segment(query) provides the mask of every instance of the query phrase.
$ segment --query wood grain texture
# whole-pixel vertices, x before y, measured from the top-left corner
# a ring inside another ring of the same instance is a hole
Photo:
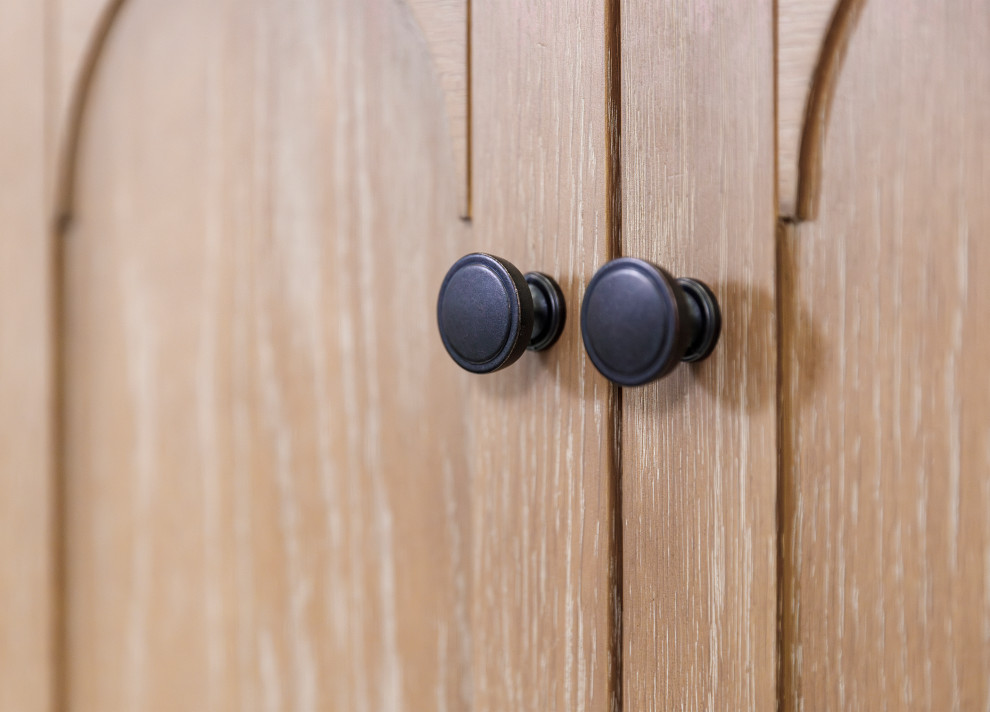
[[[610,386],[587,361],[580,339],[577,316],[584,287],[605,259],[611,237],[606,207],[610,133],[606,104],[606,28],[604,3],[597,0],[476,3],[473,9],[473,68],[474,211],[472,249],[497,250],[524,270],[540,270],[555,276],[566,294],[569,320],[560,341],[550,351],[527,355],[505,372],[472,379],[475,471],[472,495],[475,533],[472,552],[475,710],[548,712],[617,710],[617,661],[615,487],[608,468],[614,453],[611,434],[614,423]]]
[[[465,709],[470,698],[470,486],[467,379],[450,371],[435,331],[435,291],[445,269],[461,253],[465,227],[457,218],[456,177],[443,115],[443,93],[408,7],[390,2],[187,2],[132,2],[124,7],[97,68],[80,143],[74,222],[65,238],[66,479],[68,508],[68,699],[73,709],[329,709],[352,710]]]
[[[457,185],[459,208],[462,217],[471,217],[470,167],[470,113],[469,109],[470,83],[469,45],[470,23],[470,0],[407,0],[421,29],[423,37],[434,63],[434,69],[444,92],[445,117],[458,178]]]
[[[57,178],[59,215],[71,214],[72,206],[67,204],[74,192],[75,159],[78,154],[78,134],[86,109],[92,76],[100,62],[108,36],[127,0],[69,0],[60,4],[57,12],[52,14],[50,56],[54,65],[52,114],[57,117],[54,125],[65,134],[57,136],[56,144],[61,148],[57,163],[65,169]],[[457,173],[455,187],[458,193],[459,210],[462,217],[470,217],[470,120],[469,103],[470,75],[469,54],[470,0],[406,0],[432,61],[435,74],[442,86],[449,143]]]
[[[32,0],[0,0],[0,93],[5,108],[0,112],[0,563],[0,709],[22,712],[43,712],[51,708],[53,681],[53,592],[52,381],[51,244],[47,227],[47,158],[50,146],[46,130],[46,6]]]
[[[457,220],[456,166],[449,145],[442,82],[408,6],[391,2],[182,2],[126,3],[107,38],[85,106],[64,251],[68,612],[68,700],[74,709],[604,709],[616,699],[614,481],[608,477],[613,420],[608,385],[586,365],[574,323],[556,349],[488,379],[470,378],[449,362],[435,333],[435,289],[456,256],[482,248],[558,276],[572,304],[606,253],[604,31],[601,9],[589,0],[549,8],[486,7],[472,45],[485,76],[476,93],[485,166],[474,178],[484,192],[471,226]]]
[[[819,218],[787,229],[781,242],[782,426],[782,707],[789,710],[844,709],[979,710],[990,707],[990,381],[987,374],[990,248],[990,179],[990,66],[985,60],[990,40],[990,9],[985,2],[955,2],[935,6],[922,0],[869,0],[864,7],[837,85],[824,153]]]
[[[625,0],[622,4],[622,254],[652,260],[679,276],[697,277],[712,286],[724,310],[723,337],[710,359],[696,366],[682,366],[666,379],[643,388],[625,390],[622,397],[623,633],[624,708],[631,710],[772,710],[775,702],[775,558],[776,454],[774,278],[775,182],[774,166],[773,9],[771,1],[728,3],[689,2],[660,4],[647,0]]]

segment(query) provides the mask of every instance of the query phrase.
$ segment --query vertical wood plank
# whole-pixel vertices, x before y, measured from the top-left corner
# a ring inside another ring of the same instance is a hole
[[[0,597],[0,709],[36,712],[51,709],[54,680],[53,617],[52,419],[51,256],[46,205],[48,138],[46,134],[47,86],[46,4],[29,0],[0,0],[0,92],[4,107],[0,114],[0,361]]]
[[[768,0],[732,3],[627,1],[621,3],[622,48],[622,254],[652,260],[678,276],[696,277],[712,286],[723,308],[724,330],[713,356],[702,364],[681,367],[661,382],[623,392],[622,487],[623,539],[623,683],[625,708],[632,710],[772,709],[775,702],[776,351],[774,313],[774,232],[775,228],[773,4]]]
[[[990,208],[988,204],[990,153],[990,10],[986,3],[867,0],[850,43],[824,143],[819,218],[788,228],[781,244],[782,424],[782,707],[789,710],[844,709],[976,710],[990,707],[990,380],[987,374],[990,344],[986,326],[990,295],[985,276],[990,268]]]
[[[606,258],[610,236],[607,188],[611,137],[606,105],[607,84],[605,3],[596,0],[528,1],[474,4],[473,13],[473,66],[474,214],[472,248],[498,252],[525,270],[541,270],[557,278],[567,296],[568,322],[561,340],[548,352],[527,355],[507,371],[472,380],[476,429],[474,442],[473,529],[475,709],[479,711],[530,710],[534,712],[617,709],[616,582],[615,484],[610,475],[612,416],[609,386],[587,361],[580,339],[577,317],[585,284]]]
[[[466,218],[471,216],[470,164],[471,150],[469,95],[470,74],[469,51],[470,17],[470,0],[407,0],[419,24],[434,64],[434,68],[444,93],[445,115],[456,172],[459,209],[461,216]]]
[[[389,2],[196,3],[127,4],[99,63],[80,144],[74,220],[66,237],[65,339],[69,529],[69,698],[78,709],[202,707],[213,709],[603,709],[617,700],[614,484],[608,474],[613,418],[608,385],[587,367],[574,326],[554,350],[489,379],[468,378],[445,357],[435,332],[435,292],[448,265],[469,249],[488,249],[559,277],[572,305],[607,251],[604,31],[602,10],[589,0],[562,8],[529,7],[521,34],[515,9],[488,7],[474,39],[483,73],[476,103],[488,117],[475,140],[487,162],[474,176],[484,192],[472,225],[457,221],[456,172],[444,116],[444,88],[408,6]]]
[[[465,709],[471,698],[469,433],[467,378],[450,370],[435,330],[435,293],[446,267],[460,254],[465,228],[457,217],[456,175],[443,116],[443,92],[408,6],[389,2],[181,2],[130,2],[124,7],[97,68],[81,137],[73,225],[65,235],[65,316],[69,699],[74,710],[234,709],[363,710]]]

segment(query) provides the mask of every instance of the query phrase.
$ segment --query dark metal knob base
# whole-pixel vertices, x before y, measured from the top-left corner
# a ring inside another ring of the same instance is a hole
[[[722,320],[720,307],[712,290],[704,283],[689,277],[676,280],[688,298],[687,303],[694,336],[681,359],[682,362],[696,362],[706,359],[713,351],[720,337]]]
[[[561,289],[555,280],[542,272],[529,272],[524,276],[529,286],[534,305],[534,326],[528,349],[534,351],[542,351],[553,345],[557,340],[562,332],[566,317],[565,300]]]
[[[612,382],[625,386],[642,385],[667,375],[682,361],[699,361],[710,355],[718,341],[721,329],[721,313],[713,292],[702,282],[692,279],[676,279],[660,267],[639,259],[619,258],[608,263],[599,270],[588,284],[582,305],[581,316],[582,337],[589,357],[597,369]]]

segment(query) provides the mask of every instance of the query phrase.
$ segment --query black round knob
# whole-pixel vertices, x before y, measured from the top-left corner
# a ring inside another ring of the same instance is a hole
[[[489,373],[513,364],[527,349],[544,350],[555,342],[562,331],[565,315],[565,305],[562,292],[555,281],[543,273],[531,272],[524,275],[508,261],[485,253],[472,253],[460,259],[450,268],[440,288],[437,307],[438,325],[444,346],[455,362],[466,370],[476,373]]]
[[[608,263],[594,275],[586,290],[581,309],[581,329],[587,353],[598,370],[611,381],[624,386],[643,385],[666,375],[681,361],[699,361],[710,355],[718,340],[721,329],[721,312],[714,294],[704,283],[693,279],[675,279],[663,269],[643,260],[621,257]]]

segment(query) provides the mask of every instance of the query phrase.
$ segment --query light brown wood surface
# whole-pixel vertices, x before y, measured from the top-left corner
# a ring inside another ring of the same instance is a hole
[[[607,384],[586,365],[573,321],[560,346],[489,379],[469,379],[446,357],[435,332],[435,294],[443,273],[458,255],[482,248],[558,276],[574,306],[581,288],[607,254],[604,15],[591,1],[530,10],[522,26],[516,8],[487,8],[472,46],[484,75],[472,89],[482,113],[475,141],[486,157],[474,224],[461,223],[442,83],[408,7],[387,2],[125,3],[95,61],[91,91],[83,100],[76,170],[64,205],[75,207],[65,238],[64,350],[67,613],[65,698],[73,709],[534,709],[605,709],[616,693],[614,482],[607,476],[612,418]]]
[[[65,356],[68,565],[67,699],[73,709],[402,709],[460,707],[470,691],[470,514],[465,378],[451,372],[435,334],[434,299],[444,268],[459,255],[465,227],[459,222],[441,88],[407,7],[384,4],[151,2],[125,4],[97,67],[80,143],[74,221],[66,236]]]
[[[0,0],[0,92],[3,108],[0,112],[0,710],[39,712],[49,709],[53,696],[53,557],[52,414],[51,263],[47,225],[48,155],[50,144],[46,123],[47,93],[45,50],[45,9],[42,3]]]
[[[471,211],[470,198],[470,122],[469,99],[470,75],[469,46],[470,22],[470,0],[406,0],[421,30],[422,36],[433,61],[434,71],[443,90],[446,122],[450,148],[457,173],[457,191],[461,217],[470,217]]]
[[[610,386],[587,361],[578,331],[580,299],[585,284],[604,261],[613,237],[606,212],[609,160],[609,126],[606,111],[606,16],[599,0],[562,0],[552,3],[475,3],[472,9],[474,185],[474,213],[471,249],[498,250],[523,270],[543,270],[558,279],[567,298],[568,320],[560,342],[547,352],[527,355],[511,368],[487,378],[472,378],[474,438],[473,528],[472,556],[475,711],[616,710],[618,691],[616,557],[615,488],[608,468],[613,456],[613,403]]]
[[[698,278],[712,286],[724,310],[724,332],[713,356],[700,365],[682,366],[664,381],[622,392],[623,646],[624,710],[705,709],[772,710],[775,692],[775,529],[776,453],[774,279],[775,176],[773,158],[773,9],[770,1],[724,4],[682,2],[674,8],[648,0],[624,0],[622,7],[622,254],[652,260],[677,275]]]
[[[916,0],[755,0],[739,3],[574,0],[478,3],[461,0],[62,0],[0,0],[0,340],[0,710],[557,710],[990,709],[990,340],[983,327],[990,309],[990,207],[990,10],[977,0],[938,5]],[[724,307],[724,336],[712,358],[642,389],[614,389],[587,363],[578,328],[581,294],[596,268],[622,253],[711,284]],[[569,322],[558,345],[487,378],[464,375],[445,355],[435,329],[435,291],[451,262],[480,249],[556,276],[568,297]]]
[[[782,544],[782,708],[789,710],[881,709],[984,710],[990,705],[990,382],[988,375],[990,292],[985,276],[990,268],[990,208],[988,204],[990,153],[990,6],[978,1],[933,4],[919,0],[869,0],[864,6],[837,81],[823,153],[818,219],[786,228],[781,234],[782,458],[781,540]]]

